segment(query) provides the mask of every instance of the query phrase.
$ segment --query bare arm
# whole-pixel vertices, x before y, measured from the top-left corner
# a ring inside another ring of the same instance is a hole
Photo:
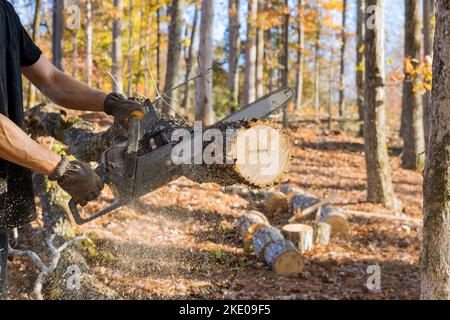
[[[0,114],[0,158],[1,158],[16,164],[27,168],[33,171],[47,175],[51,174],[61,160],[61,156],[55,153],[31,139],[26,133],[4,115]]]
[[[106,98],[106,94],[100,91],[93,89],[86,85],[63,73],[47,60],[43,54],[38,61],[32,66],[22,68],[23,74],[43,93],[55,103],[66,108],[71,109],[85,111],[104,111],[104,102]]]

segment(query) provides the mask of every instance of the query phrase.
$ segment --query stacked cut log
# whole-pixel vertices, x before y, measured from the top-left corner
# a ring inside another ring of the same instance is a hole
[[[329,224],[331,227],[331,236],[336,237],[346,237],[349,233],[349,224],[347,219],[345,215],[340,212],[337,208],[330,204],[326,204],[318,208],[318,221],[314,219],[309,219],[314,222],[320,222]],[[290,208],[292,214],[300,217],[301,212],[319,202],[319,200],[312,195],[305,193],[298,193],[294,194],[290,194],[290,200],[289,204]],[[316,224],[314,224],[318,227],[325,228]],[[323,230],[319,232],[326,232],[326,230]]]
[[[282,233],[277,229],[271,226],[265,216],[261,213],[254,211],[246,213],[239,218],[236,225],[238,235],[246,246],[251,246],[253,251],[258,258],[266,262],[272,269],[276,273],[281,276],[290,277],[297,276],[303,271],[304,265],[302,256],[293,243],[285,239]]]

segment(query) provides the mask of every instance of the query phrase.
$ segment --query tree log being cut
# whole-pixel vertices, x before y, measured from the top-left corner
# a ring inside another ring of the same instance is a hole
[[[329,204],[325,204],[319,208],[319,221],[327,223],[331,226],[331,236],[336,237],[344,237],[348,235],[350,231],[349,223],[345,215],[340,212],[337,208]],[[303,193],[292,196],[290,204],[291,212],[295,215],[301,217],[301,212],[314,205],[320,201],[313,196],[307,193]]]
[[[196,164],[186,167],[185,175],[192,180],[199,182],[213,182],[222,185],[230,185],[239,183],[256,187],[264,187],[271,186],[279,182],[283,175],[287,170],[292,157],[292,145],[290,141],[276,125],[266,120],[253,121],[249,120],[221,123],[204,130],[208,136],[204,139],[203,156],[212,160],[210,164]],[[209,142],[214,139],[213,143]]]
[[[304,253],[310,251],[313,247],[313,236],[314,234],[312,226],[301,224],[291,224],[285,225],[282,229],[284,236],[294,244],[299,249],[300,253]]]

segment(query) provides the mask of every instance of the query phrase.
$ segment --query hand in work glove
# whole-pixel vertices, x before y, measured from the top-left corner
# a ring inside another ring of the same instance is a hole
[[[77,160],[69,161],[66,156],[63,156],[53,173],[49,176],[49,180],[53,181],[57,181],[58,185],[68,193],[76,202],[82,206],[84,206],[90,201],[96,199],[99,195],[103,187],[103,183],[101,179],[94,170],[92,170],[88,164]]]
[[[145,107],[135,101],[128,99],[121,94],[115,93],[110,93],[106,98],[104,104],[104,109],[105,113],[114,117],[116,122],[124,126],[128,125],[131,117],[135,117],[141,120],[144,118],[145,112]]]

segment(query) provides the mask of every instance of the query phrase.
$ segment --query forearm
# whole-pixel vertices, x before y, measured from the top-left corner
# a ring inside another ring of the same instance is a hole
[[[86,85],[63,73],[56,68],[42,55],[40,59],[33,65],[29,67],[23,67],[22,72],[35,86],[55,103],[69,109],[85,111],[103,111],[104,103],[106,98],[106,94],[100,91],[93,89]]]
[[[36,172],[47,175],[51,174],[61,160],[61,157],[44,146],[40,145],[29,137],[28,137],[26,133],[4,115],[0,114],[0,158],[24,167]]]
[[[52,78],[52,82],[46,85],[44,85],[40,88],[42,92],[58,105],[70,109],[85,111],[104,111],[103,107],[106,96],[106,94],[100,91],[93,89],[69,76],[61,72],[55,72]]]

